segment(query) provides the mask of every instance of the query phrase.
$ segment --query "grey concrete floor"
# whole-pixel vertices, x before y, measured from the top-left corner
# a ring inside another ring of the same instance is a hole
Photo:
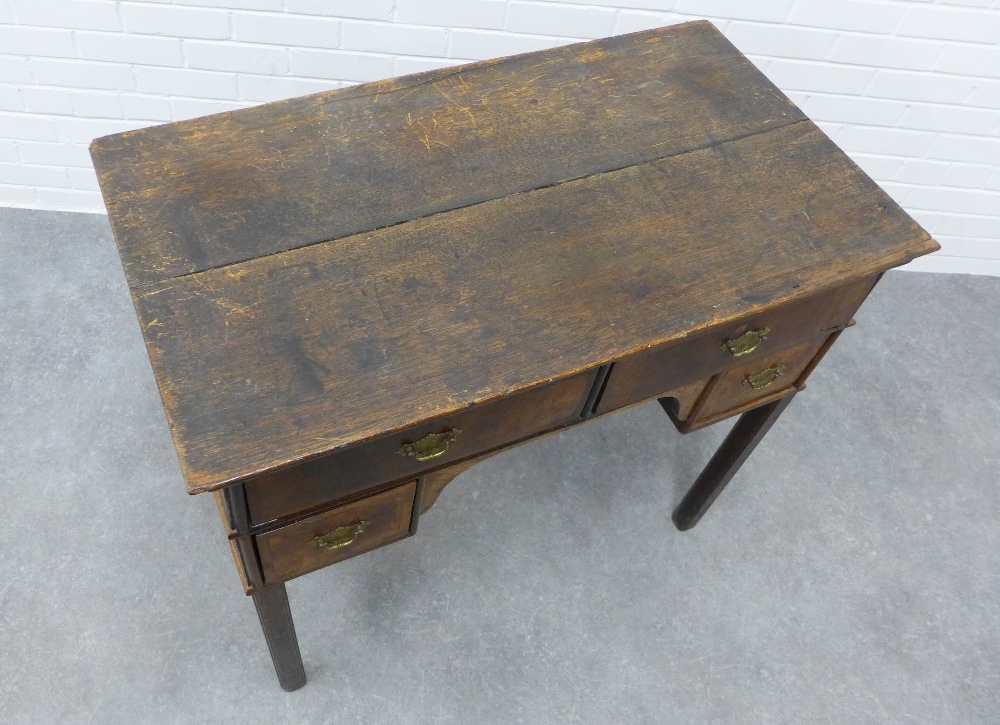
[[[1000,722],[1000,395],[1000,278],[890,273],[771,433],[699,526],[683,535],[670,525],[670,511],[725,433],[726,423],[682,438],[653,402],[497,456],[455,480],[409,540],[290,583],[289,590],[310,683],[293,695],[279,691],[251,604],[240,588],[211,496],[187,497],[107,222],[102,216],[0,209],[0,723],[52,723],[993,723]]]

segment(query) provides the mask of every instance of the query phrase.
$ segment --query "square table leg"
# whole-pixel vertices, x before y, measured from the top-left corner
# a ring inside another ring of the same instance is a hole
[[[284,583],[276,583],[261,588],[252,594],[257,612],[280,684],[283,689],[290,692],[305,686],[306,678]]]
[[[684,531],[693,528],[729,482],[791,401],[795,392],[779,399],[744,413],[722,443],[673,513],[672,519],[679,530]]]

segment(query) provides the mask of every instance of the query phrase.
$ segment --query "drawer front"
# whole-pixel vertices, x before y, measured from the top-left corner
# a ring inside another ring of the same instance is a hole
[[[826,340],[825,337],[763,356],[722,374],[707,394],[707,399],[698,413],[698,420],[693,427],[699,427],[709,420],[728,417],[728,413],[753,402],[774,396],[793,387]]]
[[[309,509],[372,487],[413,476],[425,470],[468,457],[570,421],[580,413],[596,373],[589,371],[420,425],[399,433],[362,444],[280,471],[256,478],[246,483],[246,495],[252,523],[261,524]]]
[[[286,580],[363,553],[408,536],[417,482],[412,481],[383,492],[255,537],[265,582],[269,584]]]
[[[665,392],[688,385],[721,372],[763,359],[774,352],[823,335],[846,325],[869,293],[877,278],[868,277],[820,294],[813,295],[721,325],[688,338],[637,353],[615,363],[597,408],[599,414],[655,397],[661,397]],[[765,338],[754,346],[753,334],[767,329]]]

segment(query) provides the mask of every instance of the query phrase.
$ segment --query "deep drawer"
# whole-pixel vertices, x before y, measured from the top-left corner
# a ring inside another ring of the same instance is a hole
[[[615,363],[596,411],[602,413],[655,397],[719,373],[761,360],[779,350],[786,349],[807,340],[820,338],[847,325],[875,283],[877,277],[868,277],[832,290],[803,298],[765,311],[723,324],[688,338],[634,354]],[[755,345],[754,333],[764,333],[764,339]]]
[[[568,422],[578,415],[590,390],[595,372],[589,371],[470,409],[280,471],[255,478],[246,483],[246,495],[252,524],[262,524],[336,500],[378,485],[404,479],[445,463],[459,460]]]
[[[417,482],[412,481],[383,492],[258,536],[256,541],[265,583],[268,584],[286,580],[346,559],[408,536]]]

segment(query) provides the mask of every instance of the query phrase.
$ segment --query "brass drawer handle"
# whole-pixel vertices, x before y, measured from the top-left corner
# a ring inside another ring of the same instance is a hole
[[[755,390],[761,390],[771,385],[776,379],[784,374],[786,370],[786,366],[780,365],[776,367],[768,368],[753,375],[749,375],[744,379],[744,384],[748,385]]]
[[[431,433],[414,442],[402,445],[396,452],[399,456],[412,457],[419,461],[425,461],[444,454],[450,445],[457,437],[461,433],[461,429],[454,428],[438,433]]]
[[[721,350],[730,352],[733,356],[737,357],[751,353],[765,340],[770,331],[766,326],[760,329],[748,331],[734,339],[728,340],[721,346]]]
[[[312,546],[320,549],[331,550],[345,547],[353,543],[358,535],[360,535],[368,526],[370,522],[362,520],[355,524],[346,526],[339,527],[324,535],[316,537],[309,542]]]

